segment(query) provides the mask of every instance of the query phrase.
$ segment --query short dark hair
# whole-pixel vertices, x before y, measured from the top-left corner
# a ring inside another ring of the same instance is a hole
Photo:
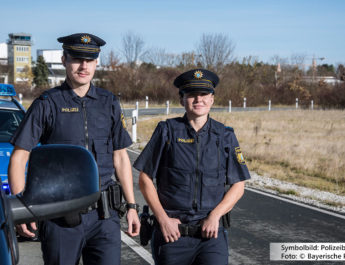
[[[68,53],[66,50],[63,50],[63,55],[66,59],[67,58],[69,54]]]

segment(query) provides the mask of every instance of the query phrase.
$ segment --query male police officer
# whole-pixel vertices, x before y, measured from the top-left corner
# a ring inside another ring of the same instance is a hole
[[[141,171],[139,181],[141,191],[152,210],[157,221],[152,238],[152,253],[156,264],[228,264],[228,247],[226,230],[222,221],[222,216],[229,212],[244,193],[244,180],[251,178],[242,155],[233,129],[209,118],[209,112],[214,100],[214,90],[219,80],[216,74],[203,69],[195,69],[182,74],[175,79],[174,85],[179,88],[180,102],[185,108],[186,113],[183,117],[171,119],[159,123],[151,139],[133,166]],[[225,192],[225,184],[232,185],[229,190]],[[156,178],[157,190],[152,182]]]
[[[28,159],[30,150],[38,144],[70,144],[82,146],[92,152],[98,164],[102,194],[102,199],[81,213],[77,213],[68,217],[44,222],[40,228],[40,233],[43,256],[45,264],[64,265],[75,265],[82,255],[84,265],[93,265],[120,264],[120,222],[116,209],[107,203],[112,200],[110,190],[114,191],[115,168],[117,176],[122,186],[127,205],[128,235],[133,236],[138,235],[140,227],[133,190],[133,184],[131,166],[128,155],[125,148],[131,145],[131,140],[124,127],[119,104],[117,99],[112,93],[94,86],[91,82],[94,75],[101,46],[106,43],[100,38],[88,33],[78,33],[57,39],[63,46],[62,62],[66,69],[66,81],[61,85],[45,92],[33,102],[19,128],[10,142],[15,146],[9,166],[9,180],[12,193],[16,194],[23,191],[25,182],[25,166]],[[27,226],[24,224],[17,227],[20,234],[29,237],[35,235],[29,231]]]

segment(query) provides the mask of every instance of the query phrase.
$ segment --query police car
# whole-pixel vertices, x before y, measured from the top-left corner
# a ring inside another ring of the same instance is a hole
[[[23,106],[14,98],[16,96],[16,92],[13,85],[7,84],[0,84],[0,174],[4,191],[8,194],[9,190],[7,178],[7,170],[9,161],[13,148],[12,144],[8,143],[11,137],[18,127],[25,114],[25,110]]]

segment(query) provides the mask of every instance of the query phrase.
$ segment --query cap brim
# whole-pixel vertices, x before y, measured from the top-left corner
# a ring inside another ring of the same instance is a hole
[[[99,55],[99,53],[93,53],[79,52],[68,50],[66,50],[66,51],[70,56],[74,58],[89,59],[97,59]]]
[[[214,94],[214,90],[210,88],[200,88],[197,87],[193,88],[183,89],[179,91],[180,94],[184,94],[193,93],[197,92],[210,93]]]

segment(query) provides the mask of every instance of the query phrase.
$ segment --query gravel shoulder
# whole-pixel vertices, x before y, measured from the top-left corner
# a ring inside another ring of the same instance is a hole
[[[274,194],[297,201],[325,209],[341,213],[345,213],[345,196],[338,195],[328,192],[299,186],[295,184],[275,179],[265,176],[261,176],[251,171],[251,179],[246,182],[246,186]]]

